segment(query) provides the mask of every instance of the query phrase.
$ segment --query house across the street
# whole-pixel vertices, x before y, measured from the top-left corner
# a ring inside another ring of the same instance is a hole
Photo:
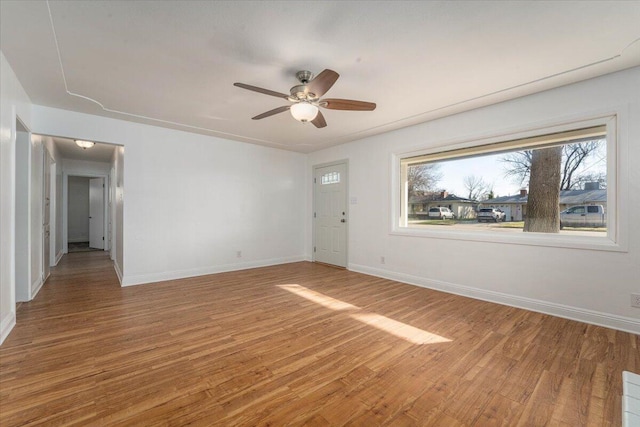
[[[559,205],[561,211],[573,206],[580,205],[603,205],[606,213],[607,207],[607,189],[600,189],[598,183],[587,183],[584,190],[561,190]],[[500,197],[481,202],[482,207],[490,207],[499,209],[505,212],[505,221],[523,221],[526,217],[526,212],[528,197],[527,189],[521,189],[520,194]]]
[[[409,200],[409,216],[420,219],[422,218],[427,219],[429,209],[433,207],[447,207],[454,213],[456,218],[467,219],[471,219],[476,217],[476,212],[479,202],[451,194],[446,191],[427,193],[420,196],[412,196]]]

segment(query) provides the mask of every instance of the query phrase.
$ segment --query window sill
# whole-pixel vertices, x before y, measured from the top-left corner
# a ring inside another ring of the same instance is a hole
[[[506,232],[486,232],[476,231],[472,232],[456,230],[436,230],[432,228],[425,228],[393,227],[389,234],[399,236],[466,241],[517,245],[551,247],[560,248],[620,252],[628,252],[627,248],[613,240],[607,235],[601,237],[581,236],[571,236],[555,234],[537,233],[527,233],[514,231]],[[445,226],[432,226],[436,228]]]

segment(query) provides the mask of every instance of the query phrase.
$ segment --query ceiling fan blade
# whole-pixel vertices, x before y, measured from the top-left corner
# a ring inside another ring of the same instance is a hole
[[[373,111],[376,107],[375,103],[361,101],[342,99],[323,99],[320,103],[321,106],[328,109],[341,110],[364,111]]]
[[[334,71],[329,69],[325,69],[310,82],[307,85],[308,90],[313,93],[318,97],[320,97],[323,95],[332,87],[339,77],[338,73]]]
[[[249,85],[241,83],[234,83],[234,86],[242,88],[260,93],[268,95],[286,99],[290,96],[289,95],[254,86]]]
[[[327,124],[324,117],[320,111],[318,111],[317,115],[313,121],[312,119],[312,123],[318,128],[322,128],[327,126]]]
[[[282,106],[266,112],[256,116],[251,119],[253,120],[258,120],[280,113],[286,111],[290,109],[290,106]]]

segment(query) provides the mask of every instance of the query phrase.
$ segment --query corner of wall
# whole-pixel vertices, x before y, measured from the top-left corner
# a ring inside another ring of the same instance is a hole
[[[30,300],[33,300],[42,287],[44,283],[44,281],[39,277],[32,283],[31,288],[31,296]]]
[[[117,275],[120,285],[123,286],[123,276],[122,271],[117,261],[114,261],[113,263],[114,269]]]
[[[7,313],[3,313],[2,318],[0,321],[0,346],[3,343],[16,324],[16,315],[15,311]]]

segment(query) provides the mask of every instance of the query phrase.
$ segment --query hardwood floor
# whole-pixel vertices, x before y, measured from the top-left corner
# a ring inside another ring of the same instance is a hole
[[[621,425],[621,371],[640,372],[639,336],[443,293],[310,263],[299,263],[121,288],[105,252],[66,254],[34,301],[20,305],[16,327],[0,348],[0,426],[33,425],[208,425],[409,426],[540,426]]]

